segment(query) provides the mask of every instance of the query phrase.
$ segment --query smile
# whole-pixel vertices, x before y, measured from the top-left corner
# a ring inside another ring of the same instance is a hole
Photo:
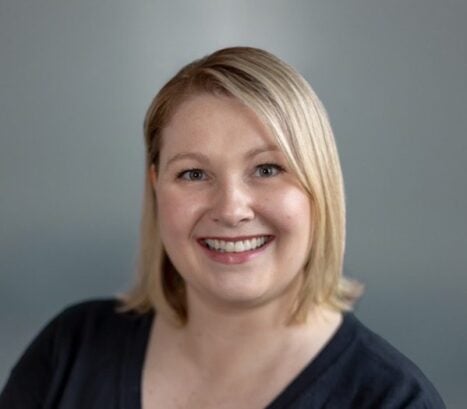
[[[270,241],[272,240],[272,236],[264,235],[246,239],[230,240],[216,239],[210,238],[201,240],[202,244],[206,246],[209,249],[221,253],[239,253],[256,250],[266,245]]]

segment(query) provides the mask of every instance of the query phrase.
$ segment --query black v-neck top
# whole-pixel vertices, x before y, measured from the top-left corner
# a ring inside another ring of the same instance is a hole
[[[66,309],[46,326],[28,348],[12,371],[9,379],[0,396],[0,409],[141,409],[141,377],[147,344],[154,314],[116,313],[117,300],[99,300],[82,303]],[[266,409],[351,409],[395,409],[408,408],[441,409],[446,407],[434,387],[414,364],[380,337],[368,329],[352,313],[347,313],[336,333],[313,361],[268,405]],[[258,388],[269,380],[258,380]]]

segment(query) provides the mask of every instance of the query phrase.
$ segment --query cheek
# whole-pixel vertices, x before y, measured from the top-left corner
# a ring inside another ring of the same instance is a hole
[[[294,234],[308,235],[311,227],[311,205],[310,200],[306,194],[300,189],[294,187],[286,190],[277,190],[277,192],[267,198],[265,202],[265,211],[276,226],[279,229],[283,232]]]
[[[167,189],[158,189],[156,192],[157,216],[161,232],[163,239],[168,237],[177,236],[177,237],[189,235],[192,227],[196,221],[200,210],[199,201],[185,194],[181,194],[175,190]]]
[[[312,244],[312,226],[311,203],[309,198],[302,190],[294,189],[282,197],[282,204],[284,211],[282,230],[285,239],[282,243],[281,247],[283,250],[282,254],[284,263],[293,271],[299,271],[303,266],[310,252]]]

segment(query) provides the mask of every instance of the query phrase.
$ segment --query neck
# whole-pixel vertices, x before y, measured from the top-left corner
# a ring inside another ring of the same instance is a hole
[[[288,309],[279,303],[262,305],[254,308],[247,308],[227,309],[215,308],[203,302],[195,302],[189,299],[190,313],[187,325],[182,328],[173,328],[169,329],[177,339],[181,354],[196,367],[204,369],[211,373],[216,373],[228,371],[236,372],[249,370],[251,365],[259,365],[263,362],[275,363],[278,357],[285,356],[289,353],[296,354],[314,354],[334,331],[340,322],[340,315],[320,307],[315,307],[310,311],[308,320],[301,324],[288,324]],[[170,326],[169,322],[161,325]]]

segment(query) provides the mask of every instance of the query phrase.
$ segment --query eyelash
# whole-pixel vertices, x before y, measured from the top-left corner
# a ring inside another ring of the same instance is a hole
[[[254,172],[261,170],[261,169],[270,168],[274,169],[277,172],[273,175],[263,176],[268,178],[269,177],[276,176],[279,174],[284,172],[285,170],[283,167],[277,164],[271,163],[266,163],[256,166],[256,171]]]
[[[188,181],[199,181],[204,179],[193,179],[188,176],[190,173],[198,172],[199,173],[204,175],[202,176],[205,176],[205,172],[201,169],[197,168],[193,168],[191,169],[187,169],[177,173],[177,179],[180,179]]]
[[[206,176],[205,172],[201,169],[197,168],[192,168],[190,169],[183,170],[176,174],[177,179],[188,181],[201,181],[205,180]],[[276,172],[274,174],[264,175],[256,175],[259,177],[269,178],[277,175],[286,171],[282,166],[272,163],[265,163],[255,166],[255,174],[263,169],[272,169]],[[202,176],[202,179],[198,178],[193,178],[189,175],[195,173],[195,172]]]

